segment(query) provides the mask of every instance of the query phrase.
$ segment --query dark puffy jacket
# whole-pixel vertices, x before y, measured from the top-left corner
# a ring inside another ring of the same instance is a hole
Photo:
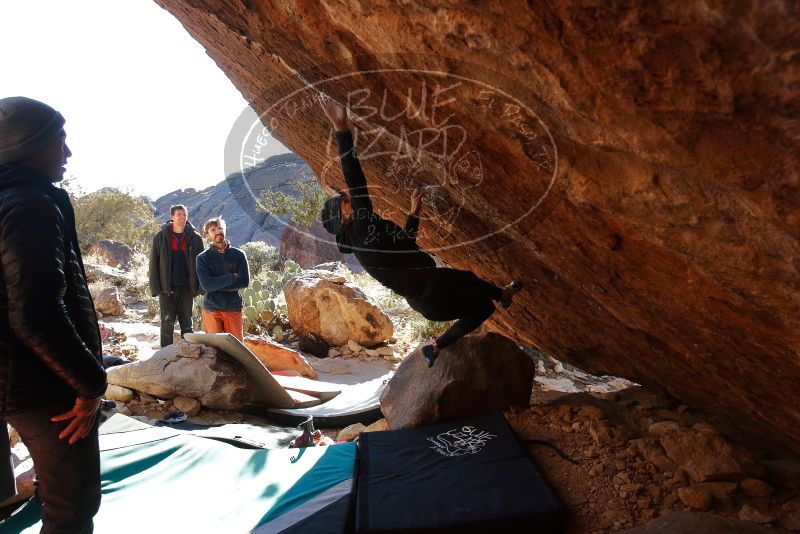
[[[163,292],[168,293],[172,291],[171,282],[171,271],[172,251],[171,247],[172,221],[168,221],[154,237],[151,250],[149,266],[149,283],[152,296],[157,296]],[[189,238],[187,244],[187,261],[190,293],[194,297],[202,293],[202,289],[198,280],[195,263],[197,257],[204,249],[204,243],[202,237],[197,233],[192,225],[187,221],[184,231]]]
[[[101,363],[101,340],[93,303],[89,292],[75,229],[74,213],[66,192],[53,186],[47,178],[23,167],[12,165],[0,165],[0,414],[20,413],[57,402],[72,401],[77,397],[96,398],[106,391],[106,375]]]

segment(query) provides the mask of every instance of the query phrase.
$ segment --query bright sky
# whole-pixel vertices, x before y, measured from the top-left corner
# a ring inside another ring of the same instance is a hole
[[[107,186],[120,187],[155,198],[173,190],[191,187],[200,189],[224,180],[223,151],[228,132],[248,105],[239,92],[173,16],[149,0],[1,0],[0,13],[0,97],[23,95],[46,102],[66,117],[67,142],[73,154],[67,167],[67,176],[73,175],[86,193]],[[273,138],[267,148],[267,156],[289,151]]]

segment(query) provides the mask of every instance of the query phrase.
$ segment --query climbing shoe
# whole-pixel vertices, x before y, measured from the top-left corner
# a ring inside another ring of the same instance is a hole
[[[438,351],[435,350],[433,344],[427,344],[422,347],[422,353],[428,367],[432,367],[438,355]]]
[[[507,308],[511,305],[513,296],[523,288],[523,282],[519,280],[514,280],[502,289],[503,293],[500,303],[502,307]]]

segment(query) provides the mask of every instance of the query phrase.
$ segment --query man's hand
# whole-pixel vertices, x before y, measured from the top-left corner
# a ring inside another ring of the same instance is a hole
[[[417,188],[412,191],[411,197],[411,214],[418,216],[421,210],[422,205],[421,201],[423,193],[421,189]]]
[[[101,402],[101,398],[91,399],[87,399],[77,398],[74,407],[69,411],[51,418],[51,422],[58,422],[71,420],[67,427],[59,434],[59,439],[65,439],[69,438],[69,444],[71,445],[84,438],[89,434],[95,422],[96,415],[100,407]]]
[[[323,111],[330,122],[336,131],[349,131],[349,123],[346,109],[328,96],[324,94],[319,94],[318,99]]]

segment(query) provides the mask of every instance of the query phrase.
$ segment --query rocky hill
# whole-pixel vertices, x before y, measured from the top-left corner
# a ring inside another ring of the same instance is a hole
[[[228,224],[228,238],[235,247],[250,241],[264,241],[274,246],[279,246],[280,237],[286,226],[285,220],[256,209],[254,200],[266,189],[278,190],[292,195],[294,191],[290,184],[300,181],[307,181],[313,174],[307,164],[297,155],[290,153],[272,157],[250,168],[246,172],[229,175],[224,181],[199,191],[191,188],[174,191],[163,196],[154,201],[156,216],[159,221],[164,222],[169,220],[169,207],[175,204],[183,204],[187,206],[190,220],[196,228],[201,228],[204,221],[212,217],[221,215]]]
[[[360,270],[352,258],[346,258],[337,250],[318,221],[309,229],[299,228],[284,217],[278,217],[256,209],[256,200],[264,190],[276,190],[291,195],[298,195],[292,184],[313,180],[313,172],[299,156],[289,153],[271,157],[241,173],[233,173],[220,183],[199,191],[191,188],[174,191],[159,198],[153,202],[157,219],[162,222],[169,220],[169,208],[177,203],[187,205],[190,221],[201,233],[203,223],[210,218],[221,215],[226,222],[228,238],[235,247],[251,241],[263,241],[278,248],[282,257],[295,260],[304,268],[330,261],[340,261],[351,264],[352,269]]]

